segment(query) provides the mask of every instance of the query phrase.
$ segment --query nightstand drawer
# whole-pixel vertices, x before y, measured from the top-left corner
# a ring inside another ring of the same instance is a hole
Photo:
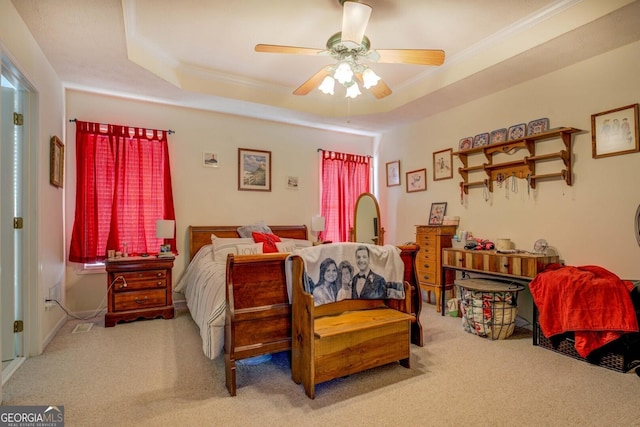
[[[145,280],[127,280],[126,282],[120,278],[116,277],[113,287],[113,292],[122,292],[134,290],[167,288],[167,281],[166,277],[161,278],[157,279],[154,278]]]
[[[114,310],[119,311],[134,310],[144,308],[165,306],[167,302],[166,295],[166,289],[159,289],[155,290],[151,290],[126,292],[114,294]]]
[[[156,279],[162,279],[166,278],[167,274],[167,269],[159,269],[155,270],[145,270],[125,272],[119,272],[116,277],[122,277],[126,282],[141,281],[150,281]]]

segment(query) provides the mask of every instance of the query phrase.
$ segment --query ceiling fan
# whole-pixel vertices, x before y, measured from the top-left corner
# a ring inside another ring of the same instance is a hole
[[[358,61],[362,59],[373,62],[427,65],[440,65],[444,63],[445,54],[443,50],[429,49],[371,49],[370,40],[364,35],[372,9],[369,5],[357,1],[345,0],[337,0],[343,7],[342,31],[331,36],[326,43],[326,49],[321,49],[291,46],[259,44],[254,47],[256,52],[330,56],[338,63],[324,67],[301,85],[293,93],[297,95],[306,95],[317,87],[324,93],[333,95],[336,80],[346,88],[346,96],[352,98],[361,94],[358,85],[358,81],[378,99],[386,97],[392,93],[391,89],[366,65]]]

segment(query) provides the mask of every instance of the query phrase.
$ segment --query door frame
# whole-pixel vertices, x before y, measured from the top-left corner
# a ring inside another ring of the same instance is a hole
[[[24,113],[26,125],[23,129],[23,178],[24,202],[22,255],[23,259],[22,266],[23,272],[22,309],[24,325],[23,336],[23,355],[15,359],[2,373],[2,380],[0,384],[0,402],[2,402],[2,386],[27,358],[42,353],[38,338],[40,329],[41,313],[37,304],[39,281],[38,267],[40,262],[37,239],[39,222],[37,216],[38,173],[39,127],[38,107],[39,103],[38,93],[25,74],[21,72],[16,65],[16,61],[5,51],[0,48],[0,68],[5,67],[19,78],[26,91]]]

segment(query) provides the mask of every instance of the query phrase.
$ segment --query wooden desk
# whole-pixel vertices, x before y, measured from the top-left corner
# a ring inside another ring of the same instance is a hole
[[[494,250],[488,251],[469,250],[454,248],[443,248],[442,277],[446,277],[445,270],[454,270],[479,273],[486,275],[517,279],[529,282],[540,272],[544,270],[549,264],[559,263],[559,256],[527,253],[503,254]],[[444,290],[447,285],[443,281],[441,297],[441,315],[444,316],[445,306],[445,297]]]

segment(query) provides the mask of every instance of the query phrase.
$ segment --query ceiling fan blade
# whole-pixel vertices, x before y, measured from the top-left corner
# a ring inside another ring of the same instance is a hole
[[[375,86],[373,86],[367,89],[369,91],[378,99],[383,98],[392,94],[392,91],[384,81],[380,79]],[[361,84],[364,84],[362,73],[356,73],[357,78]]]
[[[363,37],[371,14],[372,8],[366,4],[353,1],[344,1],[343,6],[343,16],[341,38],[343,43],[348,42],[352,42],[359,46],[362,42]]]
[[[306,55],[316,55],[323,51],[322,49],[308,48],[304,47],[286,46],[278,45],[262,44],[258,44],[254,47],[256,52],[273,53],[291,54]]]
[[[377,99],[380,99],[392,94],[392,90],[381,80],[379,80],[377,84],[374,86],[368,89]]]
[[[321,84],[325,77],[329,75],[328,67],[325,67],[311,77],[296,89],[292,94],[299,95],[306,95],[311,92],[315,88],[316,88]]]
[[[432,49],[376,49],[377,54],[379,54],[379,58],[377,62],[384,63],[397,63],[423,65],[443,65],[446,53],[442,50]]]

